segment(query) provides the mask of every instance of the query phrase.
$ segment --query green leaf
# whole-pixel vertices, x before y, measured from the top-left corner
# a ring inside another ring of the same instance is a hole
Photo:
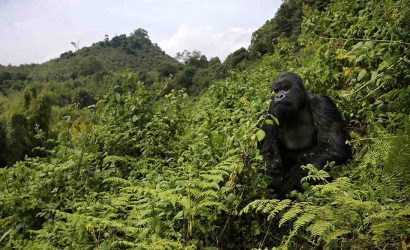
[[[274,124],[273,120],[268,119],[266,120],[265,121],[266,124],[274,125]]]
[[[174,220],[178,220],[183,218],[183,210],[182,210],[176,214],[173,219]]]
[[[1,242],[5,239],[6,239],[6,238],[13,230],[14,229],[10,229],[4,233],[0,239],[0,243]]]
[[[138,120],[138,116],[136,115],[135,114],[132,118],[132,122],[136,122]]]
[[[256,132],[256,137],[258,141],[262,141],[264,138],[266,134],[263,130],[259,129],[257,133]]]
[[[215,146],[220,146],[218,147],[222,146],[223,142],[223,138],[217,131],[213,131],[209,134],[211,134],[212,141]]]
[[[277,125],[279,125],[279,121],[277,117],[273,116],[270,117],[272,118],[274,123]]]
[[[367,73],[368,72],[364,69],[360,71],[357,78],[358,81],[362,80],[363,78]]]

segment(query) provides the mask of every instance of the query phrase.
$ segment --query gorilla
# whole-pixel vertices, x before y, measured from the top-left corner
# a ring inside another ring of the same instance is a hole
[[[271,186],[277,194],[279,198],[283,198],[291,191],[296,189],[301,190],[300,179],[306,175],[305,171],[300,167],[303,165],[312,164],[319,168],[323,167],[327,162],[333,161],[337,164],[344,164],[351,156],[351,150],[350,146],[346,144],[347,135],[344,130],[344,123],[340,114],[336,106],[329,97],[321,95],[312,95],[305,89],[302,79],[296,74],[289,72],[280,75],[272,82],[272,97],[268,113],[276,117],[279,123],[278,125],[265,123],[261,126],[265,133],[265,137],[258,145],[260,151],[266,163],[269,175],[273,178]]]

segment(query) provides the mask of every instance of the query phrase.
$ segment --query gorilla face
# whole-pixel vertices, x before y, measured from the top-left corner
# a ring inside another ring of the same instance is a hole
[[[308,101],[308,95],[303,85],[302,79],[297,75],[293,73],[282,73],[272,84],[272,90],[273,94],[269,110],[269,114],[270,113],[279,119],[289,119],[304,107]]]

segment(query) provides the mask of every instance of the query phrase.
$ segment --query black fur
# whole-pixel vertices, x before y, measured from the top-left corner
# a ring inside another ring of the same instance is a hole
[[[347,137],[343,129],[344,123],[340,114],[335,105],[329,97],[320,95],[310,95],[304,87],[302,79],[297,75],[293,73],[283,73],[272,83],[272,91],[275,92],[272,98],[268,113],[276,117],[279,121],[279,125],[273,125],[265,123],[262,127],[266,134],[265,138],[259,143],[259,149],[265,160],[268,168],[269,174],[273,177],[272,187],[281,199],[291,191],[295,189],[301,190],[300,179],[307,174],[301,169],[300,165],[312,164],[319,168],[323,167],[327,162],[334,161],[338,164],[344,164],[351,156],[351,148],[345,142]]]

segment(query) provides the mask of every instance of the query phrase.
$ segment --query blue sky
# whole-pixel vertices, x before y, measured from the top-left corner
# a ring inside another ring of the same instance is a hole
[[[70,41],[79,42],[80,47],[88,46],[93,43],[104,39],[104,35],[108,34],[110,38],[120,34],[129,34],[138,28],[146,29],[152,42],[156,43],[168,54],[172,56],[185,49],[190,50],[199,50],[209,58],[219,56],[222,60],[230,53],[241,47],[249,46],[252,32],[264,24],[266,20],[271,19],[281,4],[281,0],[111,0],[0,0],[0,64],[6,65],[10,63],[16,65],[27,63],[41,63],[58,56],[65,51],[73,50]]]

